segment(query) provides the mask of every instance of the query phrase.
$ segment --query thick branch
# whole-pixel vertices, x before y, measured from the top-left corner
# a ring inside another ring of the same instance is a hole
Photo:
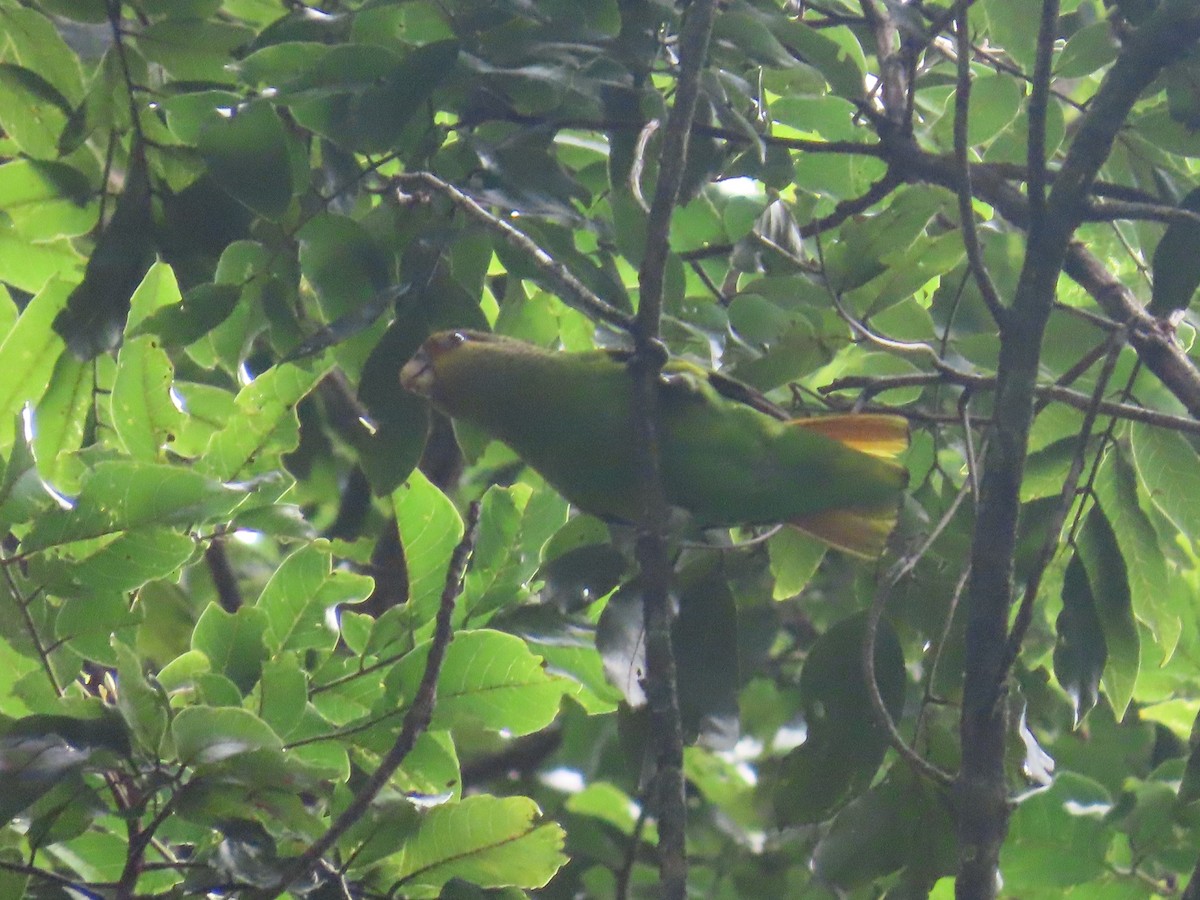
[[[955,893],[962,900],[996,896],[999,855],[1007,830],[1009,809],[1004,769],[1007,718],[1005,658],[1019,502],[1042,340],[1071,238],[1092,183],[1136,99],[1162,69],[1200,37],[1200,7],[1184,0],[1167,0],[1131,40],[1102,83],[1081,124],[1047,200],[1044,216],[1031,222],[1025,260],[1011,309],[1002,329],[993,423],[984,464],[980,502],[972,548],[966,631],[966,661],[961,727],[962,765],[954,796],[961,862]]]
[[[865,19],[875,39],[877,56],[879,63],[883,107],[885,117],[895,124],[907,130],[908,104],[908,75],[899,49],[899,32],[888,10],[880,9],[874,0],[860,0]]]
[[[661,368],[667,357],[658,338],[661,319],[664,275],[669,252],[669,228],[683,176],[699,90],[699,78],[707,56],[715,11],[715,0],[694,0],[685,13],[679,39],[680,72],[673,106],[664,129],[658,177],[647,223],[645,252],[639,274],[639,306],[634,330],[635,354],[630,364],[634,375],[636,422],[639,434],[638,473],[646,510],[638,535],[638,559],[643,595],[647,670],[644,684],[651,721],[651,739],[655,760],[655,812],[658,817],[660,890],[666,900],[684,900],[687,893],[686,816],[682,734],[671,633],[672,613],[670,595],[672,568],[666,537],[668,511],[661,478],[658,389]]]

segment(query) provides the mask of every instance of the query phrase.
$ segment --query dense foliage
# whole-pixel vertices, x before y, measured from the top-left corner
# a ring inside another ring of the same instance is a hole
[[[0,0],[0,820],[0,895],[38,897],[277,896],[323,897],[657,896],[660,817],[651,799],[658,734],[644,707],[642,589],[629,529],[576,513],[505,448],[446,421],[398,387],[397,371],[432,330],[486,328],[564,350],[628,344],[666,125],[689,44],[678,40],[682,10],[666,0],[333,0],[322,8],[272,0]],[[1190,300],[1200,280],[1195,159],[1200,156],[1200,11],[1191,0],[980,0],[976,3],[730,0],[716,10],[665,264],[661,336],[672,352],[741,379],[799,414],[854,409],[897,411],[911,420],[910,489],[889,553],[877,567],[837,554],[792,531],[673,535],[676,666],[683,736],[690,891],[705,897],[952,896],[989,896],[997,851],[1004,896],[1129,898],[1183,893],[1200,847],[1200,760],[1189,739],[1200,704],[1200,424]]]

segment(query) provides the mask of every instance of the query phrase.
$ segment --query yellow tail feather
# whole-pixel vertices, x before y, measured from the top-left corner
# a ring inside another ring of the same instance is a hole
[[[909,444],[909,430],[907,420],[898,416],[883,414],[851,414],[792,420],[791,424],[808,428],[859,451],[881,458],[893,459],[906,450]]]
[[[888,538],[896,523],[898,512],[896,507],[884,509],[833,509],[792,521],[790,525],[840,550],[868,559],[877,559],[884,552]]]

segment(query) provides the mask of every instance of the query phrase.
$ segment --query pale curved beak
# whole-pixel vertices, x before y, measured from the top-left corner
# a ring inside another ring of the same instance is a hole
[[[431,395],[436,375],[434,369],[432,361],[423,346],[402,368],[400,372],[400,381],[403,388],[415,394],[426,397]]]

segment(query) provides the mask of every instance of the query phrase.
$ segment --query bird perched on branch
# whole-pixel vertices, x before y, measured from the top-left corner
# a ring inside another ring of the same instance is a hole
[[[908,445],[907,421],[891,415],[842,415],[789,421],[772,414],[774,407],[753,389],[733,379],[680,360],[670,360],[660,372],[658,405],[661,475],[667,503],[685,510],[702,528],[786,522],[835,547],[869,559],[880,555],[895,522],[908,471],[895,459]],[[553,352],[508,337],[467,331],[450,331],[432,335],[401,371],[401,384],[452,417],[473,424],[511,448],[574,505],[594,515],[636,524],[645,514],[639,478],[634,380],[627,353],[600,350],[581,353]]]

